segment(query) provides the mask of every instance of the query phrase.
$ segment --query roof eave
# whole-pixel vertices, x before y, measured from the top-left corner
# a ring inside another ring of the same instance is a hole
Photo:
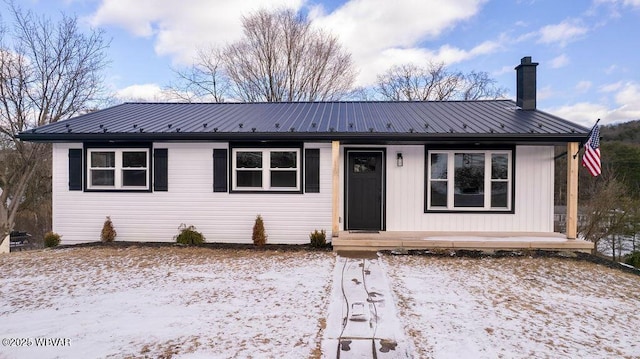
[[[22,141],[39,142],[102,142],[167,141],[315,141],[378,142],[465,142],[476,141],[528,143],[553,143],[582,142],[586,137],[588,133],[571,133],[549,134],[540,133],[508,134],[491,133],[481,134],[457,133],[405,133],[353,132],[280,132],[276,133],[244,132],[226,132],[190,133],[182,132],[160,133],[36,133],[24,132],[18,136]]]

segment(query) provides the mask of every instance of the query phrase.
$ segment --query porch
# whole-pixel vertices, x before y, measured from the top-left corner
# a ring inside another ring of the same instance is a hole
[[[490,251],[501,250],[535,250],[574,251],[589,253],[593,248],[593,243],[578,239],[568,239],[564,234],[558,233],[536,232],[438,232],[416,231],[384,231],[376,232],[340,231],[339,236],[332,239],[334,251],[360,251],[430,249],[460,249]]]

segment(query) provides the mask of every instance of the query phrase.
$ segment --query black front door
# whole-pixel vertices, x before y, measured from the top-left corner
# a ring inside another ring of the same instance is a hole
[[[383,150],[347,150],[346,187],[346,221],[345,226],[347,230],[383,230],[383,175],[384,171]]]

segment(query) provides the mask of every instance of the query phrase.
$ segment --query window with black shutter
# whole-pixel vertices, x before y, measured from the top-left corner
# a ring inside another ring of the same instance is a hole
[[[83,175],[82,164],[82,149],[69,149],[69,190],[76,191],[82,190],[82,179]]]
[[[227,160],[227,149],[213,149],[213,192],[227,192],[227,171],[228,167]]]
[[[168,149],[159,148],[154,150],[154,191],[168,191]]]

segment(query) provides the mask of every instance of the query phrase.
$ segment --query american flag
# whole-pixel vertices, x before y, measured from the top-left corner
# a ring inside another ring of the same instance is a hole
[[[595,177],[601,174],[600,147],[600,137],[599,126],[596,124],[591,131],[590,135],[585,145],[585,151],[583,155],[582,161],[582,165],[587,168],[591,175]]]

